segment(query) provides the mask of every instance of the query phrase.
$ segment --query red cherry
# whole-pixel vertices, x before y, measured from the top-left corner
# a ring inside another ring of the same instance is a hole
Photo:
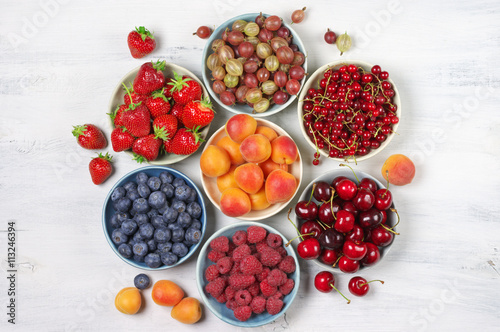
[[[382,219],[381,224],[384,224],[385,226],[387,219],[387,212],[384,210],[379,211],[382,213]]]
[[[337,219],[335,222],[334,228],[338,231],[342,233],[347,233],[351,231],[354,228],[355,218],[352,213],[349,212],[345,210],[339,210],[336,215]]]
[[[379,210],[387,210],[392,204],[392,193],[387,189],[380,189],[375,192],[375,201],[374,206]]]
[[[315,221],[311,220],[307,220],[301,225],[300,232],[302,234],[307,234],[314,233],[311,235],[303,235],[304,240],[305,239],[310,238],[316,238],[321,234],[323,230],[319,224]]]
[[[338,195],[341,199],[346,200],[352,200],[356,195],[357,191],[357,187],[355,183],[349,179],[342,179],[342,180],[338,182],[335,188]]]
[[[321,252],[321,247],[318,240],[315,238],[308,238],[298,244],[297,249],[297,251],[300,257],[304,259],[309,260],[317,259],[319,256]]]
[[[354,273],[358,271],[360,266],[360,262],[356,260],[352,260],[346,257],[347,256],[342,256],[339,260],[338,265],[340,270],[345,273]]]
[[[343,176],[336,176],[338,177],[334,178],[331,184],[332,187],[335,188],[337,187],[337,185],[341,180],[348,179],[347,177]]]
[[[358,221],[359,225],[363,228],[374,228],[378,226],[382,221],[383,216],[379,209],[373,208],[369,209],[371,210],[366,211],[362,211],[359,215]]]
[[[362,228],[359,225],[355,224],[354,224],[353,228],[345,237],[346,240],[357,241],[362,241],[364,237],[364,233]]]
[[[358,210],[354,205],[352,201],[344,201],[342,204],[342,209],[349,212],[356,218],[358,215]]]
[[[366,242],[367,250],[365,257],[361,260],[361,264],[364,266],[371,266],[375,264],[379,261],[381,256],[378,247],[374,244],[370,242]]]
[[[364,188],[360,188],[352,201],[354,205],[358,210],[365,211],[369,210],[376,202],[376,198],[374,194],[368,189]]]
[[[361,277],[357,276],[352,278],[351,279],[348,286],[349,290],[352,294],[356,296],[361,296],[359,297],[366,295],[369,290],[369,283],[376,281],[380,281],[383,285],[384,282],[380,280],[373,280],[369,282],[365,281],[367,280]]]
[[[324,248],[326,249],[323,249],[320,255],[319,260],[323,263],[328,265],[332,265],[337,262],[339,256],[339,252],[336,250],[328,249]]]
[[[295,208],[295,212],[298,217],[302,219],[309,220],[313,220],[317,218],[318,212],[318,208],[315,202],[309,201],[310,202],[305,201],[301,201],[296,204]]]
[[[344,243],[343,248],[343,252],[346,257],[350,259],[358,261],[365,257],[365,256],[367,252],[367,247],[365,243],[363,242],[355,242],[350,240],[346,240]]]
[[[381,247],[385,247],[391,244],[393,240],[393,233],[390,232],[386,229],[381,226],[380,226],[372,230],[371,231],[371,241],[377,246]]]
[[[324,293],[328,293],[330,292],[334,289],[348,301],[348,305],[351,301],[345,297],[335,286],[335,280],[334,276],[331,272],[327,271],[320,271],[315,277],[314,282],[315,288],[319,291]]]
[[[374,180],[373,180],[369,178],[363,178],[358,185],[359,188],[363,188],[368,189],[374,193],[377,191],[377,185]]]
[[[319,208],[318,216],[321,222],[326,223],[324,224],[330,225],[334,223],[335,221],[335,213],[340,210],[340,206],[336,203],[332,202],[324,202]]]
[[[316,186],[313,192],[313,195],[316,200],[320,202],[323,201],[328,201],[332,195],[332,190],[331,186],[327,182],[321,181],[316,183]]]

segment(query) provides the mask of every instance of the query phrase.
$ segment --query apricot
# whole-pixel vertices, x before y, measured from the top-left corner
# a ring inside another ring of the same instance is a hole
[[[297,181],[295,177],[291,174],[285,171],[280,169],[276,169],[269,174],[266,180],[265,185],[266,198],[270,204],[280,203],[285,202],[292,198],[297,188]]]
[[[233,116],[226,122],[225,129],[226,133],[233,141],[237,143],[241,143],[244,139],[250,135],[254,134],[257,127],[257,121],[251,116],[247,114],[238,114]]]
[[[400,186],[405,185],[411,183],[414,177],[415,173],[415,167],[413,163],[409,158],[404,155],[400,154],[394,154],[389,157],[384,163],[381,170],[382,176],[391,184]]]
[[[294,163],[298,156],[298,150],[296,145],[294,141],[290,137],[286,136],[279,136],[271,142],[272,150],[271,158],[275,163],[282,164],[290,164]]]
[[[126,287],[119,291],[115,299],[115,307],[121,312],[127,314],[132,315],[137,313],[141,307],[142,303],[142,299],[140,291],[134,287]]]
[[[234,172],[234,177],[236,182],[240,188],[249,194],[254,194],[258,192],[261,188],[264,182],[264,175],[262,169],[256,164],[251,163],[247,163],[237,167]]]
[[[240,151],[243,157],[247,162],[256,163],[260,163],[265,161],[271,156],[272,150],[271,144],[269,140],[266,136],[259,134],[253,134],[244,139],[240,146]]]
[[[277,169],[281,169],[285,171],[288,171],[288,165],[286,164],[280,164],[276,163],[270,158],[265,161],[259,164],[264,174],[264,178],[267,179],[268,175],[274,170]]]
[[[231,188],[238,188],[238,184],[237,184],[234,176],[234,172],[237,166],[236,165],[232,165],[227,173],[217,177],[216,183],[218,188],[221,193],[226,189]]]
[[[175,305],[171,311],[171,317],[182,323],[187,324],[193,324],[199,321],[202,315],[202,311],[200,303],[197,299],[190,297],[186,297],[181,300],[177,305]]]
[[[208,145],[202,154],[200,158],[200,167],[204,175],[211,177],[216,177],[227,173],[231,165],[230,157],[226,150],[218,146],[212,145]]]
[[[251,203],[251,209],[255,211],[257,211],[262,210],[267,208],[271,205],[267,200],[265,190],[265,186],[263,186],[258,192],[254,194],[250,194],[249,196]]]
[[[249,196],[242,190],[238,188],[229,188],[222,192],[220,203],[221,211],[226,215],[230,217],[237,217],[242,216],[251,211],[251,204]]]
[[[180,302],[184,296],[184,291],[175,283],[169,280],[159,280],[154,284],[151,295],[155,303],[159,305],[166,306],[174,306]]]
[[[229,136],[225,136],[219,140],[216,144],[218,146],[226,150],[227,154],[228,153],[230,158],[231,164],[235,165],[239,165],[244,163],[245,161],[239,149],[241,144],[234,142]]]
[[[269,127],[265,126],[257,126],[255,133],[256,134],[261,134],[267,137],[271,143],[276,137],[277,139],[278,135],[275,130]]]

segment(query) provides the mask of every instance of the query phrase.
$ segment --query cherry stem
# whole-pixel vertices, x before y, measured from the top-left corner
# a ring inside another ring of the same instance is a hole
[[[396,213],[396,214],[398,218],[398,219],[397,223],[393,226],[390,228],[393,229],[399,224],[400,220],[400,216],[397,210],[393,208],[391,208],[390,211]]]
[[[303,234],[299,234],[299,236],[295,237],[286,243],[285,246],[288,247],[292,242],[294,240],[300,237],[300,239],[301,237],[303,241],[304,240],[303,237],[304,236],[314,235],[314,232],[310,232],[312,233]]]
[[[383,284],[384,284],[384,281],[380,280],[373,280],[369,281],[359,285],[360,287],[368,284],[372,282],[378,281],[379,282]]]
[[[335,287],[333,283],[328,284],[339,293],[347,302],[347,304],[350,304],[351,301],[341,292]]]
[[[339,166],[345,166],[350,168],[354,175],[358,183],[360,182],[360,181],[357,176],[352,167],[346,164],[339,164]]]
[[[396,232],[393,230],[391,229],[393,228],[389,228],[382,224],[380,225],[386,230],[396,235],[400,235],[400,233]]]
[[[343,258],[343,254],[341,254],[337,259],[333,265],[331,266],[334,267],[335,267],[337,263],[338,263],[341,258],[342,256]]]
[[[331,226],[327,225],[329,224],[324,223],[320,220],[317,220],[317,222],[321,227],[322,225],[322,227],[325,231],[327,228],[331,228]]]
[[[303,242],[304,239],[301,234],[300,231],[290,218],[290,214],[292,210],[291,207],[288,212],[287,219],[288,217],[288,219],[292,224],[296,230],[299,235],[299,236]]]
[[[313,194],[315,190],[317,183],[314,183],[311,191],[310,197],[308,203],[308,205],[311,201],[313,197]]]

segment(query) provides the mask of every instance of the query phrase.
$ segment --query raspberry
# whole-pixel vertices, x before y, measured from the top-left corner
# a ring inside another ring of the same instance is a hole
[[[292,279],[287,279],[285,283],[278,288],[279,292],[280,292],[284,295],[288,295],[293,290],[294,286],[294,280]]]
[[[249,292],[248,290],[238,290],[235,295],[235,300],[237,304],[241,306],[245,306],[249,305],[252,300],[252,296]]]
[[[237,231],[236,231],[232,237],[232,240],[235,245],[238,246],[242,245],[247,243],[247,234],[245,231],[241,230]]]
[[[276,298],[282,300],[284,296],[281,292],[278,291],[271,297]]]
[[[265,239],[267,233],[265,229],[259,226],[251,226],[247,228],[247,239],[249,243],[257,243]]]
[[[267,235],[266,241],[267,245],[272,248],[277,248],[282,246],[282,240],[281,236],[278,235],[273,233],[271,233]]]
[[[287,279],[287,275],[282,271],[278,269],[273,269],[269,274],[266,280],[270,286],[279,286],[283,285],[286,281]]]
[[[238,306],[238,305],[235,300],[228,300],[226,303],[226,307],[231,310],[235,310]]]
[[[275,248],[275,249],[283,258],[287,256],[288,254],[286,250],[283,246],[279,246],[281,247]]]
[[[252,310],[255,314],[259,314],[264,312],[266,307],[266,299],[260,296],[257,296],[253,298],[251,303],[250,306]]]
[[[274,315],[278,314],[281,310],[283,306],[283,301],[279,299],[274,297],[271,297],[267,299],[266,304],[266,309],[269,314]]]
[[[232,256],[233,252],[237,247],[233,242],[229,242],[229,248],[226,254],[229,256]]]
[[[232,257],[234,261],[241,261],[244,257],[249,255],[251,254],[251,250],[249,246],[247,244],[243,244],[243,245],[237,247],[233,252]]]
[[[249,246],[251,250],[251,254],[253,254],[257,252],[256,247],[256,245],[254,244],[250,244]]]
[[[261,253],[261,257],[260,261],[264,266],[273,267],[277,265],[281,262],[282,258],[280,254],[275,250],[271,248],[267,247],[267,248],[263,249]]]
[[[234,261],[233,266],[230,272],[228,273],[231,275],[235,274],[240,273],[240,262],[235,262]]]
[[[260,253],[266,248],[269,248],[269,246],[268,246],[266,241],[263,241],[256,243],[255,248],[256,246],[256,250],[259,254]]]
[[[216,301],[220,303],[226,303],[227,300],[225,294],[223,293],[218,297],[217,296]]]
[[[230,286],[229,286],[225,288],[224,293],[226,297],[227,300],[233,300],[236,293],[236,290]]]
[[[239,306],[241,307],[237,307],[234,311],[234,317],[241,321],[245,321],[249,319],[251,317],[252,311],[251,307],[249,306]]]
[[[273,295],[277,292],[277,288],[276,286],[272,286],[268,284],[267,280],[262,280],[264,281],[260,282],[260,288],[263,296],[268,297],[272,296]]]
[[[210,265],[205,271],[205,277],[207,281],[214,281],[218,276],[219,278],[219,271],[216,265]]]
[[[266,279],[270,271],[271,270],[267,267],[264,267],[261,273],[257,274],[256,277],[259,282],[260,282]]]
[[[256,282],[248,287],[247,289],[252,296],[254,297],[260,294],[260,290],[259,283]]]
[[[296,269],[296,264],[295,259],[291,256],[287,256],[283,258],[283,259],[279,264],[278,266],[280,270],[281,270],[285,273],[293,273]]]
[[[229,285],[232,287],[237,290],[244,289],[248,287],[255,282],[255,276],[251,275],[236,274],[234,275],[229,276]]]
[[[219,277],[215,279],[215,280],[208,283],[205,288],[206,291],[215,298],[217,298],[221,295],[224,290],[226,286],[226,281],[223,277]]]
[[[215,263],[220,259],[226,256],[225,254],[216,250],[211,250],[208,254],[207,256],[209,260]]]
[[[229,273],[233,265],[233,262],[231,258],[226,256],[218,260],[216,264],[220,274],[225,274]]]
[[[211,241],[210,243],[210,247],[214,250],[225,253],[225,252],[229,251],[229,241],[227,237],[225,236],[219,236]]]
[[[240,269],[243,274],[248,275],[253,275],[257,274],[261,272],[263,267],[261,263],[255,256],[249,255],[244,258],[243,259],[240,264]]]

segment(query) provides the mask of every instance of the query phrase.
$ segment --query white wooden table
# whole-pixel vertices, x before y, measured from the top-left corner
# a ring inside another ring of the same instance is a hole
[[[6,271],[8,222],[15,221],[17,237],[16,327],[20,331],[148,331],[238,330],[221,321],[205,308],[202,320],[194,326],[183,325],[171,319],[169,309],[154,305],[146,291],[146,308],[136,316],[121,315],[114,307],[114,296],[121,287],[131,286],[138,271],[122,262],[110,249],[101,230],[101,210],[104,198],[116,180],[139,166],[124,153],[114,153],[115,174],[104,184],[97,187],[90,182],[87,165],[93,153],[79,147],[71,133],[72,125],[95,122],[109,134],[106,111],[111,92],[123,75],[144,62],[130,57],[125,38],[132,28],[143,24],[155,32],[159,48],[144,61],[160,58],[187,67],[201,78],[201,56],[205,41],[191,35],[199,25],[215,26],[238,14],[261,11],[279,15],[288,21],[292,11],[307,5],[307,19],[294,27],[307,45],[310,73],[323,64],[340,58],[336,48],[322,41],[327,27],[341,33],[347,30],[355,43],[344,59],[359,59],[383,66],[398,85],[404,111],[398,134],[385,151],[355,167],[381,179],[380,166],[389,155],[402,152],[413,159],[418,169],[412,185],[392,188],[402,219],[398,236],[388,255],[377,266],[362,273],[363,277],[386,280],[385,286],[375,285],[365,298],[354,298],[348,306],[339,295],[318,293],[313,287],[313,277],[321,269],[312,262],[301,262],[302,280],[297,298],[284,317],[257,330],[272,331],[370,330],[375,331],[495,331],[500,327],[500,221],[499,130],[500,78],[499,1],[359,1],[355,2],[255,1],[228,0],[142,3],[127,1],[79,1],[46,0],[29,2],[2,1],[0,19],[0,91],[1,101],[0,134],[0,228],[2,271]],[[299,145],[306,166],[301,191],[315,176],[337,167],[336,162],[323,160],[319,167],[312,167],[312,151],[300,134],[295,103],[283,112],[268,118],[286,129]],[[149,274],[153,280],[170,279],[179,283],[189,296],[199,297],[194,276],[195,258],[177,268]],[[7,317],[10,298],[8,272],[1,272],[0,285],[0,331],[14,330]],[[233,222],[208,202],[208,233]],[[200,184],[198,170],[199,152],[174,166]],[[295,234],[284,211],[266,222],[289,236]],[[223,125],[230,115],[219,108],[210,133]],[[338,275],[339,288],[346,293],[349,275]]]

